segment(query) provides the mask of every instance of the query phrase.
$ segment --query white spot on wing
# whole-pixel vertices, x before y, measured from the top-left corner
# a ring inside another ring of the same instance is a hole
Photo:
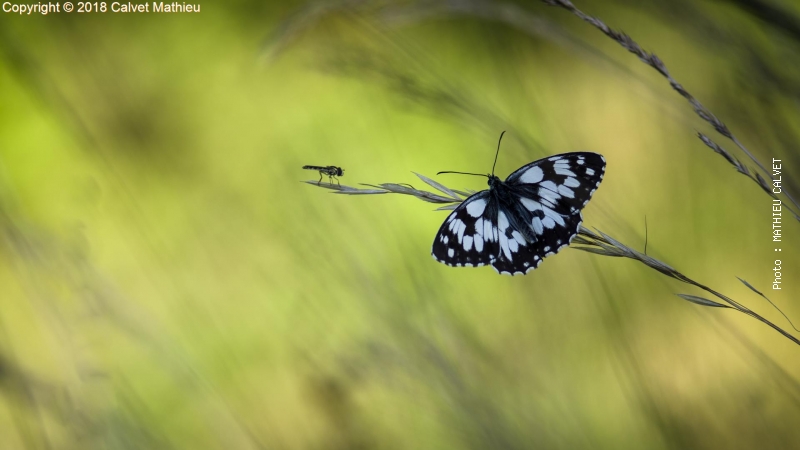
[[[466,210],[469,215],[476,218],[480,217],[483,213],[485,209],[487,204],[486,200],[482,199],[479,199],[472,201],[466,206]]]
[[[575,173],[570,170],[566,168],[562,168],[558,167],[559,168],[555,168],[555,173],[561,175],[569,176],[571,177],[575,176]]]
[[[588,176],[594,175],[595,171],[593,169],[589,168],[587,168],[586,171],[586,175],[590,175]]]
[[[580,182],[575,178],[568,177],[564,182],[564,186],[571,187],[571,188],[580,186]]]
[[[505,234],[505,230],[509,227],[509,223],[506,215],[502,210],[498,214],[498,225],[497,232],[501,248],[504,254],[509,261],[511,260],[511,251],[509,247],[508,239]]]
[[[519,246],[517,241],[513,239],[507,239],[509,249],[512,253],[516,253],[519,250]]]
[[[474,242],[475,250],[479,252],[483,250],[484,241],[481,235],[475,235],[474,238]]]
[[[544,200],[547,200],[551,202],[554,202],[560,198],[560,196],[557,192],[558,189],[554,182],[549,180],[540,184],[540,187],[538,191],[539,196]]]
[[[507,217],[503,211],[498,212],[498,227],[501,233],[501,234],[509,227],[509,223]]]
[[[543,225],[541,219],[537,217],[534,217],[532,221],[532,225],[534,230],[536,234],[540,235],[543,234]]]
[[[448,250],[448,257],[452,258],[454,255],[454,250],[455,249],[451,248],[449,249]]]
[[[555,191],[557,190],[557,186],[556,185],[553,181],[548,180],[540,184],[540,187],[551,191]]]
[[[534,211],[542,209],[542,205],[540,203],[525,197],[520,197],[521,202],[528,210],[533,212]]]
[[[507,260],[511,261],[512,259],[511,251],[509,247],[509,243],[507,238],[504,233],[500,232],[499,235],[499,241],[501,249]]]
[[[542,219],[542,223],[545,228],[551,229],[555,227],[555,221],[550,217],[544,217],[546,218]]]
[[[495,236],[494,229],[491,223],[492,222],[488,220],[484,220],[484,228],[483,237],[485,241],[490,242],[494,241],[495,240]]]
[[[554,222],[559,224],[560,226],[564,226],[565,224],[563,217],[559,214],[552,210],[548,208],[545,208],[544,211],[545,216]],[[547,228],[551,228],[553,227],[549,227]]]
[[[467,251],[471,250],[473,242],[473,237],[471,236],[464,236],[463,241],[463,246],[465,251]]]
[[[536,183],[540,182],[543,178],[543,172],[541,168],[534,166],[525,171],[518,180],[524,183]]]
[[[558,188],[558,193],[563,196],[569,198],[574,198],[574,191],[564,185],[559,185]]]
[[[544,206],[551,208],[555,208],[554,198],[547,198],[543,197],[542,199],[541,197],[541,204]],[[557,194],[551,194],[554,196]]]
[[[459,224],[457,232],[458,238],[458,243],[462,243],[464,232],[466,228],[466,224],[464,222],[460,221],[459,220]]]
[[[515,230],[515,231],[512,232],[512,236],[517,243],[521,246],[525,246],[527,243],[524,238],[519,232]]]

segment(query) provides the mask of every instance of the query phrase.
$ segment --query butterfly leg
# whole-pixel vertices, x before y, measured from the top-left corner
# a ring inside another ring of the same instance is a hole
[[[318,181],[318,187],[321,183],[322,177],[322,173],[320,171],[320,179]]]

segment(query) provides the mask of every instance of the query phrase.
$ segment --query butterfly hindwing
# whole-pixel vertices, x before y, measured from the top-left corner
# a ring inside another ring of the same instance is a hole
[[[435,238],[432,249],[432,256],[442,263],[453,266],[482,266],[492,262],[496,253],[497,239],[497,226],[495,217],[497,208],[496,201],[493,202],[488,190],[483,190],[469,197],[451,213],[440,228]]]
[[[575,235],[582,220],[580,213],[573,215],[560,216],[564,225],[558,225],[551,229],[543,229],[541,234],[535,234],[535,240],[529,240],[521,239],[523,234],[510,224],[506,227],[498,226],[499,245],[500,249],[498,256],[491,264],[498,273],[510,275],[525,274],[538,267],[541,262],[545,257],[555,254],[570,242]],[[500,226],[505,223],[501,214]]]

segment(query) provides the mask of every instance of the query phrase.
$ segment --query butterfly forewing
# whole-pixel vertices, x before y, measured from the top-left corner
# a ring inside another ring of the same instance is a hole
[[[438,261],[455,266],[474,266],[490,264],[500,273],[513,275],[526,273],[538,266],[543,258],[556,253],[574,238],[582,221],[580,212],[600,184],[605,170],[605,160],[600,154],[587,152],[577,152],[557,155],[527,164],[510,175],[504,183],[497,180],[489,190],[482,191],[470,197],[454,210],[439,230],[433,245],[433,255]]]
[[[530,163],[517,170],[507,177],[506,184],[510,187],[516,187],[519,194],[533,200],[542,199],[544,204],[562,214],[574,214],[579,212],[588,202],[602,180],[605,169],[605,160],[601,155],[589,152],[575,152],[557,155]]]

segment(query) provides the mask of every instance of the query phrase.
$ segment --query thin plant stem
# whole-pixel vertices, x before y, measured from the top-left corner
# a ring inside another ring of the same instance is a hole
[[[693,303],[706,306],[733,309],[757,320],[772,328],[794,343],[800,346],[800,340],[780,327],[736,301],[684,275],[665,263],[625,245],[612,237],[598,230],[592,231],[582,225],[570,248],[604,256],[628,258],[639,262],[669,277],[701,289],[723,301],[723,303],[696,296],[685,294],[676,294],[680,297]],[[369,189],[326,183],[322,183],[312,180],[305,181],[305,183],[322,188],[333,190],[335,194],[354,195],[400,194],[409,195],[429,203],[442,204],[437,210],[452,210],[473,193],[449,188],[423,175],[415,174],[424,182],[438,191],[438,193],[415,189],[409,185],[394,183],[384,183],[377,185],[366,185]]]
[[[688,101],[692,106],[697,115],[710,124],[720,134],[730,140],[754,162],[764,176],[758,174],[751,178],[763,188],[762,182],[771,177],[771,173],[738,139],[723,122],[699,101],[674,78],[662,60],[656,54],[645,51],[634,39],[627,35],[611,28],[598,18],[585,13],[578,8],[569,0],[541,0],[546,4],[562,8],[595,27],[604,34],[635,55],[644,63],[653,68],[668,80],[672,88]],[[788,208],[799,222],[800,216],[796,211],[800,211],[800,205],[789,192],[783,188],[782,192],[793,205],[793,210]],[[699,138],[709,146],[708,139],[700,133]],[[770,188],[767,193],[776,198]]]

